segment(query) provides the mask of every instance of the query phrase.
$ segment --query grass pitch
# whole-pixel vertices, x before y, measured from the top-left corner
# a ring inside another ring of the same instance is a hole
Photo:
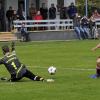
[[[34,82],[30,80],[25,78],[19,82],[9,83],[11,82],[0,81],[0,100],[99,100],[100,96],[100,79],[93,79],[89,78],[90,75],[95,74],[96,59],[100,53],[99,54],[100,50],[95,51],[97,52],[92,52],[91,49],[93,47],[100,42],[97,40],[88,40],[84,41],[70,41],[42,42],[19,43],[16,43],[16,52],[20,60],[27,65],[28,69],[30,69],[33,73],[44,77],[45,78],[52,78],[56,81],[51,83],[43,82]],[[55,66],[57,69],[57,73],[53,76],[49,75],[47,71],[47,70],[49,66]],[[9,77],[9,75],[4,66],[2,66],[4,65],[0,66],[0,76],[5,76]],[[0,49],[0,56],[2,56],[2,52]],[[0,46],[4,44],[5,43],[0,43]]]

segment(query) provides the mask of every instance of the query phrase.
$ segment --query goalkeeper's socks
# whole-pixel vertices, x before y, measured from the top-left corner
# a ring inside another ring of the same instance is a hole
[[[1,77],[0,79],[3,80],[7,80],[7,78],[5,77]]]
[[[44,78],[37,76],[35,76],[34,80],[37,81],[43,81],[44,79]]]
[[[40,81],[44,81],[44,78],[40,78]]]

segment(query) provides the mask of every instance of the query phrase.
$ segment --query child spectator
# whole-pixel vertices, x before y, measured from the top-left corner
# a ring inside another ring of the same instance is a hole
[[[22,41],[27,42],[30,40],[29,37],[29,33],[27,32],[27,28],[25,27],[25,23],[22,23],[22,26],[20,30],[21,34]]]

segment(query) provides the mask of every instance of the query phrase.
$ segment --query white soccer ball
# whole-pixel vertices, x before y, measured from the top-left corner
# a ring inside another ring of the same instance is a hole
[[[51,65],[48,69],[49,74],[54,75],[56,72],[56,67],[52,66]]]

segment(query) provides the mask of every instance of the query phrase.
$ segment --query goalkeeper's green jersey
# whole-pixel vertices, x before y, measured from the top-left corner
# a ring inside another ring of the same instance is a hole
[[[3,58],[0,59],[0,64],[4,64],[10,74],[17,74],[24,68],[25,68],[23,64],[22,65],[16,55],[15,51],[11,52],[9,52],[5,54]]]

